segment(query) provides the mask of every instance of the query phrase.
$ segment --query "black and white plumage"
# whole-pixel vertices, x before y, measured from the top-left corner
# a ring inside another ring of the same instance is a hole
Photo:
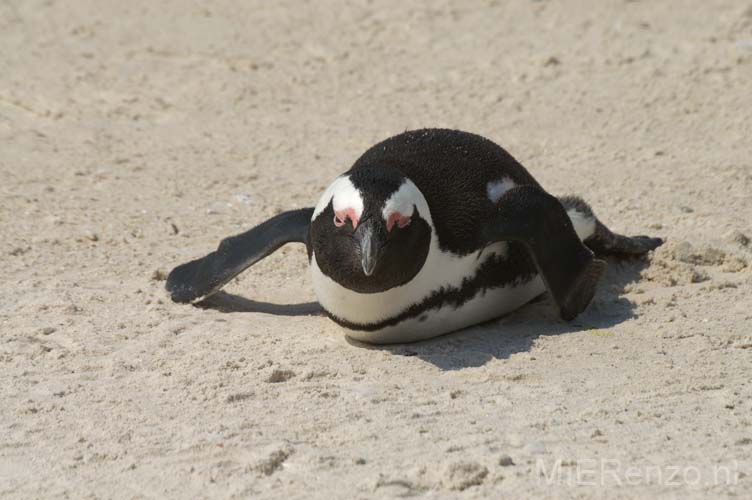
[[[195,302],[217,291],[229,280],[288,241],[306,243],[314,289],[323,309],[355,339],[374,343],[405,342],[429,338],[507,314],[549,290],[563,318],[569,321],[588,306],[605,265],[592,252],[641,255],[661,244],[660,238],[620,236],[609,231],[593,214],[589,206],[577,197],[556,198],[546,193],[521,164],[498,145],[478,135],[453,130],[429,129],[401,133],[372,147],[328,187],[314,208],[285,212],[240,235],[223,240],[216,252],[173,269],[166,284],[175,302]]]

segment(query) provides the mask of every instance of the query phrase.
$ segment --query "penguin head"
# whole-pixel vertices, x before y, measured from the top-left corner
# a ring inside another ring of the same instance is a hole
[[[397,169],[382,166],[374,167],[360,167],[337,178],[322,195],[314,211],[309,235],[310,249],[318,266],[323,273],[343,287],[361,293],[377,293],[405,284],[417,275],[427,258],[433,229],[427,202],[418,188]]]

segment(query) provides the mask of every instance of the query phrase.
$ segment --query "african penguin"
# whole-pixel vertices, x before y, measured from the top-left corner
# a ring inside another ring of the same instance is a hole
[[[167,288],[175,302],[195,302],[209,296],[241,272],[287,242],[303,242],[307,247],[313,286],[319,302],[330,318],[345,328],[348,336],[369,343],[408,342],[430,338],[504,315],[520,307],[548,290],[564,320],[571,320],[588,306],[606,264],[593,254],[642,255],[662,244],[662,239],[644,236],[628,237],[610,232],[579,197],[557,198],[547,193],[509,153],[488,139],[466,132],[442,129],[425,129],[401,133],[368,149],[349,170],[330,183],[315,207],[285,212],[240,235],[223,240],[216,251],[174,269],[167,278]]]

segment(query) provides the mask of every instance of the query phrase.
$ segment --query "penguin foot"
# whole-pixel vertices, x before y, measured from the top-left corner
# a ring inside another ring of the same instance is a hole
[[[560,316],[568,322],[584,311],[591,301],[595,293],[596,287],[600,277],[605,270],[607,265],[605,261],[598,259],[592,259],[581,273],[577,277],[567,293],[559,305],[560,309]]]

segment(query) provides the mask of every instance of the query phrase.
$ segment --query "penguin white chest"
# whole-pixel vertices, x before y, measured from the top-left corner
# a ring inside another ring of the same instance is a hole
[[[441,252],[438,248],[432,248],[422,269],[413,279],[403,285],[375,293],[361,293],[345,288],[324,274],[317,264],[315,253],[311,259],[311,272],[314,289],[321,306],[345,329],[348,337],[371,343],[391,343],[415,341],[436,336],[492,319],[515,310],[545,291],[544,282],[536,275],[528,278],[492,287],[474,287],[472,281],[482,270],[483,263],[492,258],[505,257],[508,245],[502,242],[489,246],[485,250],[462,256]]]

